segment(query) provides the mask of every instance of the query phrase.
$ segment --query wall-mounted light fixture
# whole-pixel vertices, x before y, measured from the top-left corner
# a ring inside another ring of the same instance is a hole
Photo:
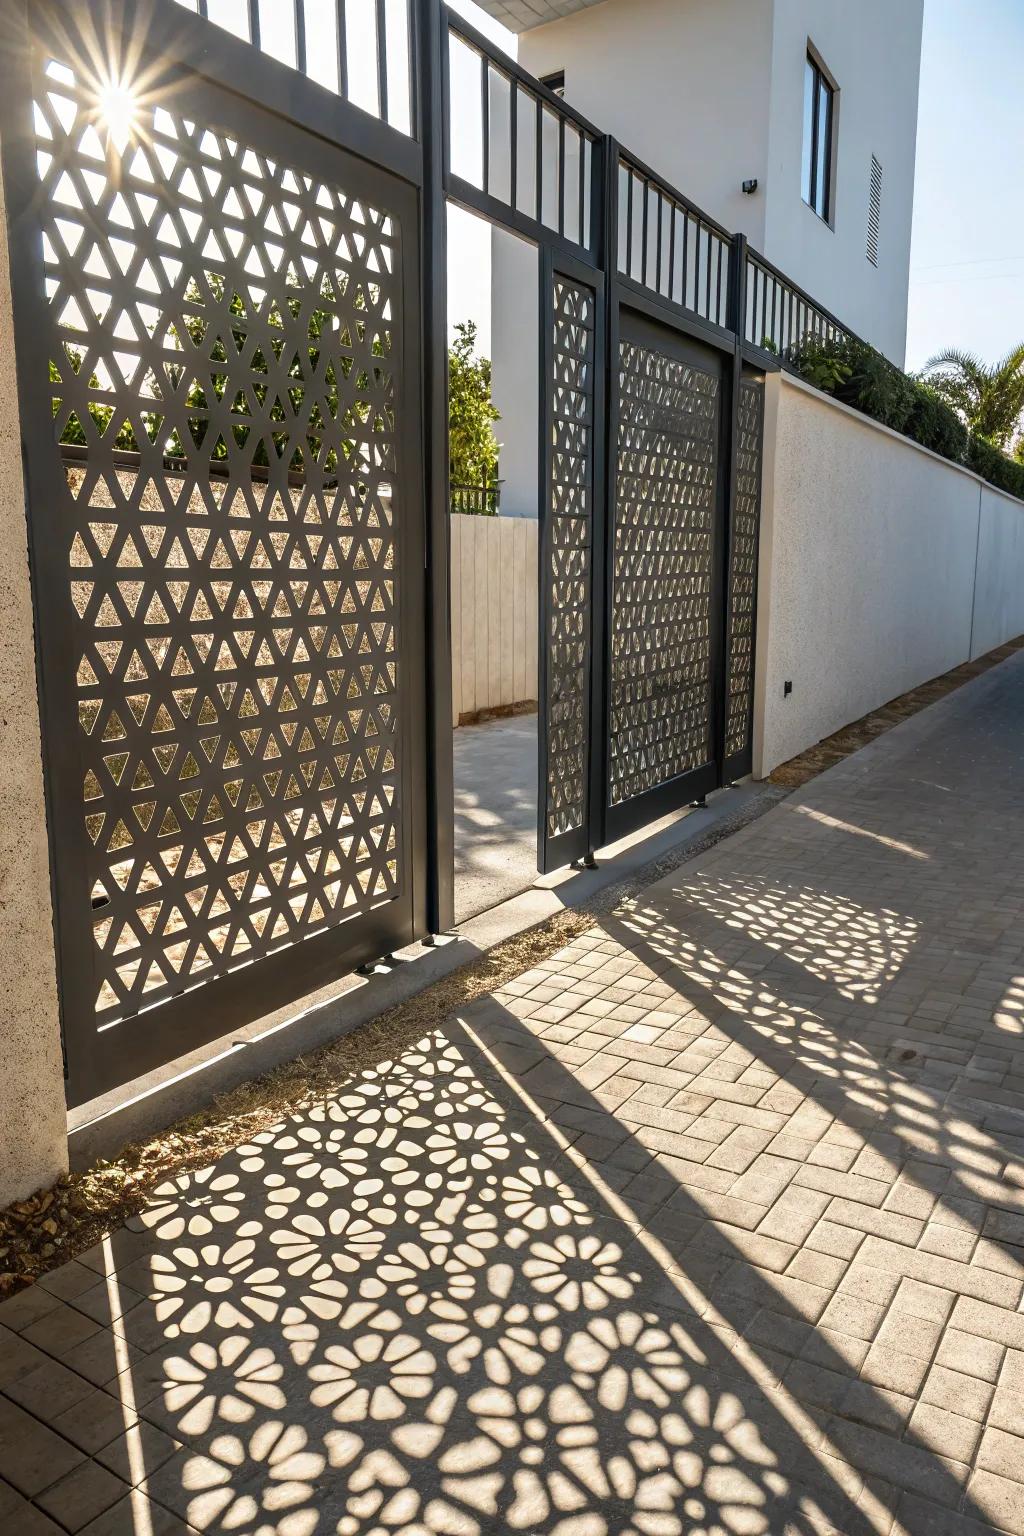
[[[757,178],[751,178],[742,181],[742,190],[744,194],[751,195],[756,193],[759,184]]]

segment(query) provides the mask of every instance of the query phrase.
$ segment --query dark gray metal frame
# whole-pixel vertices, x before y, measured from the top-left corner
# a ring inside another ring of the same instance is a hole
[[[538,868],[545,873],[591,855],[594,807],[600,800],[600,754],[593,745],[604,736],[594,725],[603,718],[603,702],[599,694],[604,672],[599,662],[603,603],[593,598],[604,591],[603,511],[606,501],[604,453],[606,398],[605,278],[601,272],[562,252],[542,251],[540,279],[540,330],[541,408],[539,413],[540,527],[539,551],[540,601],[538,760]],[[558,707],[559,682],[552,656],[555,596],[562,582],[555,580],[557,530],[562,521],[552,507],[555,404],[553,345],[555,290],[560,281],[593,295],[595,312],[590,413],[590,459],[586,494],[589,511],[589,540],[585,546],[587,565],[579,579],[586,626],[581,643],[584,649],[578,706],[581,734],[578,793],[580,814],[575,824],[558,834],[551,827],[551,802],[565,770],[555,746],[552,713]]]
[[[403,379],[401,409],[406,425],[396,445],[400,478],[413,487],[423,483],[420,228],[420,178],[414,146],[395,133],[203,20],[171,6],[157,9],[128,0],[108,0],[94,11],[52,0],[27,8],[7,0],[2,61],[2,130],[32,569],[36,614],[53,887],[69,1102],[82,1102],[263,1014],[428,931],[427,695],[424,671],[425,581],[424,516],[414,508],[402,527],[398,573],[405,717],[401,721],[403,843],[408,862],[399,894],[353,922],[342,923],[170,998],[124,1027],[98,1034],[94,1021],[95,973],[84,876],[87,846],[82,813],[82,771],[69,728],[77,718],[66,562],[67,536],[50,522],[66,497],[61,460],[55,451],[47,367],[39,365],[40,339],[51,332],[44,296],[39,197],[31,108],[38,56],[33,37],[52,38],[55,56],[88,58],[89,39],[80,35],[94,21],[114,39],[146,38],[146,54],[198,122],[216,124],[328,181],[337,179],[371,203],[383,199],[402,226]],[[282,103],[280,113],[259,105],[256,100]],[[354,143],[354,153],[339,147],[339,139]]]
[[[550,735],[545,714],[540,721],[540,863],[545,868],[592,855],[597,846],[749,769],[750,746],[725,760],[724,728],[738,389],[745,369],[770,370],[786,360],[756,344],[756,303],[746,298],[747,280],[786,282],[768,264],[500,51],[439,0],[410,0],[411,136],[388,125],[386,63],[379,120],[346,101],[344,61],[339,61],[340,95],[305,78],[304,0],[293,0],[298,69],[281,64],[198,15],[163,0],[0,0],[4,42],[0,54],[0,104],[37,628],[57,942],[71,1098],[75,1103],[230,1029],[403,942],[451,927],[454,909],[454,870],[447,408],[446,199],[536,243],[541,253],[542,547],[551,549],[551,295],[559,278],[582,284],[595,296],[595,333],[584,795],[580,824],[554,838],[542,826]],[[49,26],[73,38],[91,25],[117,57],[128,38],[143,38],[146,57],[193,91],[196,107],[289,150],[295,164],[324,165],[372,201],[385,190],[403,225],[407,374],[405,472],[425,485],[421,518],[405,543],[402,576],[406,679],[412,695],[405,727],[405,800],[410,868],[407,895],[346,927],[335,928],[163,1004],[131,1045],[119,1040],[117,1061],[95,1051],[90,1022],[91,937],[75,913],[83,864],[81,782],[65,737],[73,703],[71,636],[59,613],[67,604],[67,569],[47,522],[56,484],[49,388],[34,356],[45,325],[31,110],[30,34]],[[703,347],[719,362],[723,379],[711,693],[715,748],[713,762],[612,811],[608,805],[612,548],[619,335],[631,325],[655,326],[673,348]],[[449,49],[453,36],[480,56],[483,135],[481,186],[451,169]],[[492,163],[491,90],[509,101],[509,178]],[[545,193],[544,138],[556,146],[556,199]],[[520,124],[532,134],[532,161],[520,173]],[[544,583],[540,635],[546,634],[552,594]],[[541,643],[542,697],[550,659]],[[258,7],[251,3],[253,43],[258,44]]]

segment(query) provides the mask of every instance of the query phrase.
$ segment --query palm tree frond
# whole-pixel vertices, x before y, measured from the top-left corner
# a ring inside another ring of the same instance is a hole
[[[992,372],[995,376],[1014,375],[1020,373],[1024,366],[1024,342],[1021,342],[1011,349],[1001,361],[994,365]]]
[[[950,347],[936,354],[925,363],[921,373],[925,374],[945,368],[952,368],[968,376],[978,378],[987,372],[985,365],[976,355]]]

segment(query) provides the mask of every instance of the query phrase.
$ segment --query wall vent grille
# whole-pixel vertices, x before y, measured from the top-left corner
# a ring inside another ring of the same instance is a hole
[[[871,154],[871,162],[866,251],[868,260],[877,267],[879,258],[879,241],[882,186],[882,167],[875,155]]]

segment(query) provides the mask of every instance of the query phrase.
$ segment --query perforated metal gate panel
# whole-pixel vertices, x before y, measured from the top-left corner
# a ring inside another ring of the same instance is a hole
[[[711,677],[715,530],[719,434],[720,380],[673,351],[624,333],[620,344],[617,464],[612,545],[612,589],[609,700],[608,804],[613,810],[707,765],[714,755]]]
[[[735,777],[750,771],[754,670],[754,636],[758,547],[760,517],[764,387],[760,379],[742,378],[737,413],[736,482],[729,566],[728,691],[726,722],[727,777]]]
[[[595,425],[594,412],[597,304],[594,289],[557,274],[552,278],[546,414],[551,436],[545,469],[550,497],[542,528],[542,680],[541,781],[543,798],[539,844],[541,870],[557,867],[588,850],[590,684]]]
[[[215,1035],[222,993],[192,990],[246,968],[257,995],[269,955],[302,945],[309,965],[411,936],[412,911],[406,742],[417,671],[402,648],[403,579],[420,562],[421,486],[405,479],[416,412],[406,412],[404,250],[403,201],[380,174],[373,197],[343,156],[212,88],[165,81],[111,110],[86,62],[48,47],[40,54],[33,101],[46,288],[34,367],[48,378],[53,431],[41,432],[29,457],[36,536],[55,540],[63,581],[44,596],[43,625],[60,633],[44,650],[51,752],[63,753],[60,920],[79,963],[64,983],[69,1058],[80,1097],[175,1055],[198,1034]],[[172,1000],[188,992],[189,1023]]]

